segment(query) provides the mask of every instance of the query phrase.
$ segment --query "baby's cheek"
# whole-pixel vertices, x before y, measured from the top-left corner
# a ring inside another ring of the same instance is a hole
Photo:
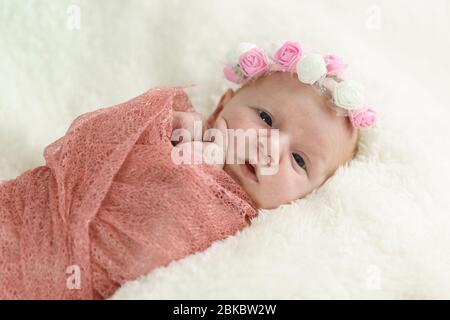
[[[270,187],[270,192],[268,192],[268,196],[277,201],[281,204],[297,199],[306,195],[308,188],[308,182],[306,177],[292,170],[286,168],[280,167],[278,173],[266,181]]]

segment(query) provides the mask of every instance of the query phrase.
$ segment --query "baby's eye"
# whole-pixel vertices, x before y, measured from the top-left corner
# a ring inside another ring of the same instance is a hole
[[[294,159],[299,166],[305,170],[306,170],[306,165],[304,160],[303,157],[296,153],[291,154],[293,155]]]
[[[271,127],[272,127],[272,119],[270,115],[268,113],[264,111],[260,111],[259,114],[260,118],[267,124]]]

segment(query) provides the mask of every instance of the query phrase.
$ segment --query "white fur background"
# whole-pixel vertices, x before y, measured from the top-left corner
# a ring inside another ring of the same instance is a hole
[[[343,168],[319,190],[306,198],[272,211],[262,211],[251,227],[224,241],[216,242],[206,251],[172,263],[120,288],[113,298],[196,298],[287,298],[323,299],[352,298],[427,299],[450,298],[450,203],[447,190],[450,179],[449,73],[450,39],[450,5],[447,0],[409,1],[366,0],[318,1],[253,1],[95,0],[0,0],[0,179],[13,178],[28,169],[43,164],[42,149],[64,133],[73,119],[81,113],[125,101],[154,86],[198,84],[188,91],[196,108],[206,114],[213,108],[225,87],[221,73],[224,54],[232,46],[243,40],[260,44],[279,39],[296,39],[303,43],[307,50],[342,55],[350,65],[349,75],[365,84],[370,98],[380,114],[379,129],[363,135],[360,155],[347,167]]]

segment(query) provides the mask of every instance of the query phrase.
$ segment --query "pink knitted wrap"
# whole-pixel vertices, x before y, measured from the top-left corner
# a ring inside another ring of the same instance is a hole
[[[65,135],[45,148],[46,165],[29,170],[18,177],[0,184],[0,298],[27,299],[97,299],[109,297],[124,282],[148,273],[153,269],[207,248],[216,240],[223,239],[246,227],[257,214],[256,205],[236,182],[220,168],[207,165],[175,165],[170,158],[171,147],[172,111],[193,111],[192,105],[182,87],[153,89],[125,103],[87,113],[76,118]],[[67,285],[78,273],[80,281],[78,286]]]

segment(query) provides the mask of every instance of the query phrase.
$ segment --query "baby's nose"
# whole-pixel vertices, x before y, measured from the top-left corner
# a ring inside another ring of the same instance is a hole
[[[258,144],[257,142],[258,150],[258,161],[260,165],[265,166],[270,166],[278,164],[279,160],[280,143],[278,138],[278,134],[274,135],[273,133],[269,136],[262,135],[258,137]]]
[[[272,141],[267,144],[260,142],[258,144],[258,150],[259,150],[258,154],[259,160],[258,165],[259,169],[258,171],[261,176],[269,176],[277,174],[279,167],[280,156],[279,155],[279,148],[278,141],[274,141],[270,138],[269,141],[272,140]]]
[[[259,138],[256,142],[256,154],[255,152],[256,157],[254,160],[260,165],[265,165],[270,162],[271,157],[268,146],[265,142],[262,141],[261,142]]]

